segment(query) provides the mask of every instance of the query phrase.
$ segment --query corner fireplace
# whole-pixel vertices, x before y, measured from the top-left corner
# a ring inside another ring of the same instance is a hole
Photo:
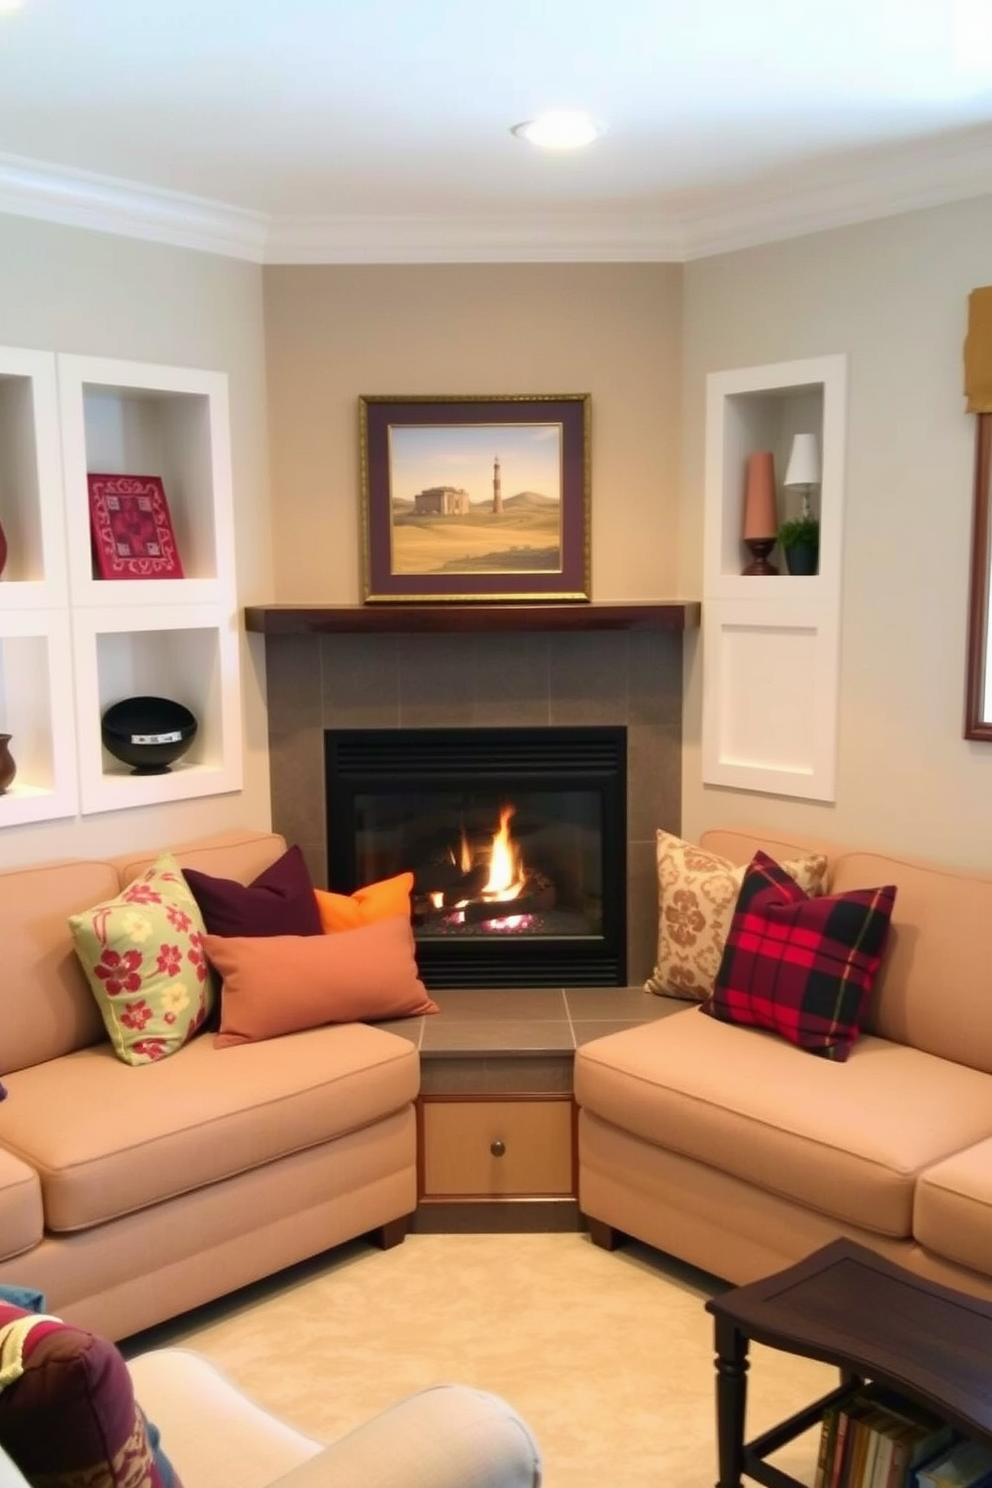
[[[350,729],[324,732],[329,888],[342,893],[407,870],[413,873],[412,917],[420,971],[427,987],[617,986],[626,984],[626,735],[625,727],[547,727],[534,728]]]

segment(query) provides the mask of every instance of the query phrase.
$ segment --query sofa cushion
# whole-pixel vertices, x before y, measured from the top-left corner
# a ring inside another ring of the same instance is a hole
[[[803,849],[826,851],[830,857],[829,888],[840,891],[873,883],[893,883],[899,889],[884,961],[877,977],[865,1018],[865,1030],[992,1074],[992,1021],[987,1016],[987,969],[992,960],[992,876],[950,868],[908,857],[864,851],[847,851],[817,839],[738,829],[706,831],[702,839],[705,846],[739,863],[748,861],[759,847],[781,861],[786,854]],[[934,991],[946,983],[954,986],[955,1017],[948,1017],[946,1000]]]
[[[0,1260],[6,1260],[33,1249],[43,1238],[43,1214],[41,1185],[37,1172],[25,1162],[0,1148]]]
[[[727,1022],[772,1030],[812,1053],[843,1063],[859,1034],[869,993],[882,958],[896,892],[892,885],[810,898],[772,858],[759,851],[746,871],[711,998],[704,1006],[705,1013]]]
[[[418,975],[413,932],[408,918],[395,917],[352,930],[324,936],[223,937],[208,935],[205,939],[206,954],[223,979],[221,1025],[213,1041],[218,1048],[271,1038],[327,1024],[390,1019],[438,1012]]]
[[[662,1019],[581,1045],[575,1057],[575,1095],[580,1106],[645,1141],[696,1160],[843,1222],[894,1237],[910,1236],[916,1176],[936,1162],[992,1134],[992,1110],[986,1076],[870,1035],[863,1035],[844,1064],[809,1057],[793,1045],[765,1031],[736,1027],[705,1016],[699,1008],[688,1008]]]
[[[404,916],[409,920],[411,910],[410,899],[414,878],[412,872],[406,872],[363,886],[350,895],[316,889],[315,894],[324,932],[329,934],[354,929],[398,916]]]
[[[157,1431],[150,1426],[135,1399],[128,1368],[118,1349],[107,1340],[53,1318],[0,1302],[0,1357],[3,1361],[0,1394],[0,1444],[29,1480],[49,1488],[79,1488],[83,1483],[105,1488],[182,1488],[160,1446]]]
[[[266,832],[230,830],[171,847],[172,853],[183,870],[188,867],[215,876],[222,876],[244,884],[249,883],[286,852],[287,843],[280,834]],[[159,852],[131,852],[110,859],[118,871],[122,887],[148,869]]]
[[[992,1139],[987,1139],[950,1156],[921,1173],[916,1191],[913,1226],[914,1237],[924,1248],[948,1260],[988,1276],[990,1268],[990,1233],[992,1229]]]
[[[57,1231],[81,1230],[361,1129],[411,1104],[420,1086],[417,1048],[404,1037],[359,1023],[317,1029],[261,1044],[217,1051],[207,1037],[194,1039],[171,1058],[136,1068],[117,1060],[107,1043],[9,1076],[10,1099],[0,1106],[0,1144],[38,1170],[48,1228]]]
[[[203,947],[204,924],[196,902],[173,856],[165,852],[142,875],[123,888],[118,895],[68,918],[71,933],[116,1055],[129,1064],[145,1064],[171,1055],[188,1041],[207,1018],[214,1001],[214,984]]]
[[[0,873],[0,945],[3,949],[3,965],[0,977],[0,1074],[27,1067],[105,1040],[105,1028],[67,929],[67,917],[119,892],[117,872],[110,865],[97,862],[76,861],[33,866]],[[23,994],[30,987],[30,999]]]
[[[873,1032],[992,1074],[992,1019],[988,1015],[988,970],[992,960],[992,878],[904,858],[860,851],[841,854],[835,864],[834,887],[840,891],[864,883],[891,882],[899,887],[887,952],[869,1006],[865,1027]],[[953,1015],[949,1013],[944,987],[953,988]]]
[[[185,877],[199,906],[209,934],[225,936],[320,935],[322,929],[311,877],[299,846],[292,846],[248,885],[229,879],[211,876],[191,867],[184,868]]]
[[[658,888],[658,930],[657,963],[644,988],[655,993],[701,1002],[711,995],[746,867],[659,829],[656,834],[656,857]],[[781,865],[808,894],[821,893],[824,887],[828,859],[820,852],[787,856]]]

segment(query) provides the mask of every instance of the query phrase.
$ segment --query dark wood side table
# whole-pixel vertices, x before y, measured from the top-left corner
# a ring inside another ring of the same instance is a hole
[[[931,1408],[969,1436],[992,1442],[992,1305],[961,1292],[928,1282],[854,1242],[839,1239],[792,1267],[710,1300],[705,1306],[715,1319],[719,1488],[738,1488],[744,1474],[769,1488],[805,1488],[796,1480],[764,1459],[817,1423],[829,1406],[845,1396],[856,1383],[874,1379]],[[746,1387],[750,1341],[837,1366],[841,1372],[841,1386],[753,1440],[746,1441]]]

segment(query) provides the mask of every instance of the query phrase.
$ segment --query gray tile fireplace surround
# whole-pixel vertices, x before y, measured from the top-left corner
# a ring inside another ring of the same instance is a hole
[[[315,884],[327,885],[323,735],[325,729],[590,725],[625,725],[628,739],[628,983],[640,984],[654,965],[657,917],[655,829],[681,830],[682,634],[678,632],[601,631],[569,633],[268,635],[265,640],[273,827],[304,850]]]

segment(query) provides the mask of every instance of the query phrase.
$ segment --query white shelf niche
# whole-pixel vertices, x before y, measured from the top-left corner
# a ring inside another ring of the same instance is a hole
[[[149,607],[139,613],[89,609],[75,612],[74,638],[81,810],[88,814],[236,791],[242,788],[242,737],[237,618],[235,612],[219,606]],[[101,718],[110,705],[132,696],[161,696],[184,704],[197,717],[198,731],[189,751],[165,773],[139,775],[116,759],[102,746]]]
[[[0,730],[11,735],[10,751],[16,764],[16,779],[0,797],[0,832],[4,827],[74,816],[78,808],[70,635],[67,612],[28,610],[18,613],[0,612]]]
[[[46,352],[0,347],[0,520],[8,545],[7,561],[0,576],[0,611],[53,608],[65,603],[65,550],[62,504],[62,478],[55,355]]]
[[[234,592],[234,532],[227,376],[221,373],[59,354],[58,371],[71,594],[74,606],[119,606],[219,602]],[[162,479],[184,575],[183,579],[100,579],[93,574],[87,476],[91,473],[154,475]]]
[[[842,548],[846,406],[846,355],[834,355],[716,373],[708,378],[704,558],[704,593],[712,597],[779,598],[798,588],[810,597],[833,592],[839,581]],[[820,519],[819,574],[790,576],[782,550],[777,545],[770,559],[780,571],[774,576],[746,576],[741,572],[751,558],[741,539],[747,456],[766,449],[774,455],[779,524],[801,514],[802,492],[782,487],[794,435],[803,431],[816,434],[821,454],[821,484],[811,492],[811,512]]]
[[[844,354],[713,373],[707,380],[707,409],[704,554],[702,763],[704,783],[779,795],[827,801],[835,799],[839,681],[847,362]],[[820,441],[822,478],[819,490],[811,493],[811,510],[820,520],[819,572],[812,576],[789,576],[780,548],[771,555],[780,573],[768,576],[742,575],[748,556],[741,539],[745,471],[749,453],[771,449],[775,458],[779,522],[799,514],[802,493],[781,487],[794,433],[815,432]]]

